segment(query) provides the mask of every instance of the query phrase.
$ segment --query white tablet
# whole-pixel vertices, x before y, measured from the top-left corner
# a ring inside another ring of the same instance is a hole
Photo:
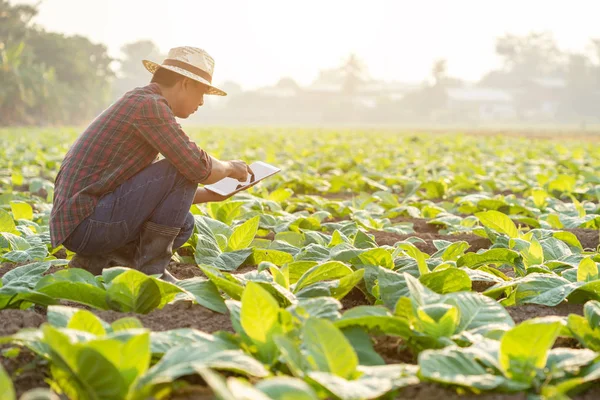
[[[281,171],[280,169],[266,163],[259,161],[253,163],[249,166],[255,177],[249,176],[247,182],[241,182],[235,179],[227,177],[213,184],[205,185],[204,188],[223,196],[228,196],[247,189],[253,186],[260,181]]]

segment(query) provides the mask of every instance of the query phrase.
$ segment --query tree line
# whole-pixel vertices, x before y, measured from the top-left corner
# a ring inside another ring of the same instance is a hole
[[[389,93],[369,94],[372,100],[370,107],[364,107],[364,95],[375,82],[357,56],[351,56],[340,67],[322,71],[315,83],[325,86],[338,85],[339,91],[327,96],[301,89],[291,78],[283,78],[274,86],[275,90],[291,92],[295,95],[284,98],[273,97],[259,91],[243,92],[235,82],[225,82],[222,86],[232,94],[220,108],[207,103],[210,113],[201,112],[198,121],[221,122],[352,122],[350,117],[368,122],[439,121],[453,120],[448,115],[448,95],[453,88],[474,87],[500,89],[511,94],[517,113],[516,118],[524,120],[545,101],[551,98],[555,121],[579,122],[583,120],[600,121],[600,108],[595,106],[600,98],[600,40],[590,40],[587,53],[574,53],[561,51],[550,33],[533,33],[525,36],[506,35],[497,39],[495,51],[502,61],[502,68],[486,73],[479,82],[468,83],[448,75],[446,61],[438,60],[433,66],[428,78],[415,88],[394,99]],[[140,62],[144,58],[161,60],[164,56],[153,42],[146,40],[125,44],[120,60],[111,58],[105,45],[92,42],[84,36],[70,36],[48,31],[31,23],[37,12],[36,6],[10,4],[8,0],[0,0],[0,120],[0,125],[75,125],[86,124],[115,99],[126,91],[149,82],[149,75]]]

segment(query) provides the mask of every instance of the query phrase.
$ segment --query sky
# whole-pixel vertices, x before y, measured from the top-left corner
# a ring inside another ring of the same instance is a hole
[[[508,33],[522,35],[532,32],[551,31],[562,50],[584,52],[591,38],[600,38],[600,0],[295,0],[42,0],[35,22],[49,30],[70,34],[80,34],[107,45],[112,56],[119,57],[122,44],[142,39],[152,39],[165,54],[169,48],[183,45],[203,48],[216,59],[213,82],[235,81],[247,89],[274,84],[282,77],[291,77],[304,86],[318,77],[319,70],[339,66],[352,52],[361,57],[373,78],[388,81],[419,82],[426,79],[435,60],[446,59],[450,75],[467,80],[478,80],[485,72],[502,65],[495,53],[495,39]],[[37,4],[40,0],[12,0],[11,3]]]

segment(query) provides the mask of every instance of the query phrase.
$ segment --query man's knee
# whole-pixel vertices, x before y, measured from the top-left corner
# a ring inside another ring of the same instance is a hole
[[[192,186],[196,184],[188,180],[170,161],[166,159],[162,159],[152,164],[153,167],[157,169],[159,174],[167,176],[174,175],[175,186],[187,185]]]

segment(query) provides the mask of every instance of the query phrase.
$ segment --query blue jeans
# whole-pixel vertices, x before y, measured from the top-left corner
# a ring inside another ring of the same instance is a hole
[[[171,163],[164,159],[150,165],[119,186],[112,192],[106,194],[101,197],[93,213],[81,223],[77,227],[65,241],[63,245],[68,249],[82,255],[101,255],[119,248],[138,239],[143,224],[148,220],[158,224],[181,229],[173,244],[173,250],[183,246],[191,236],[194,228],[194,218],[190,210],[198,185],[186,179]]]

